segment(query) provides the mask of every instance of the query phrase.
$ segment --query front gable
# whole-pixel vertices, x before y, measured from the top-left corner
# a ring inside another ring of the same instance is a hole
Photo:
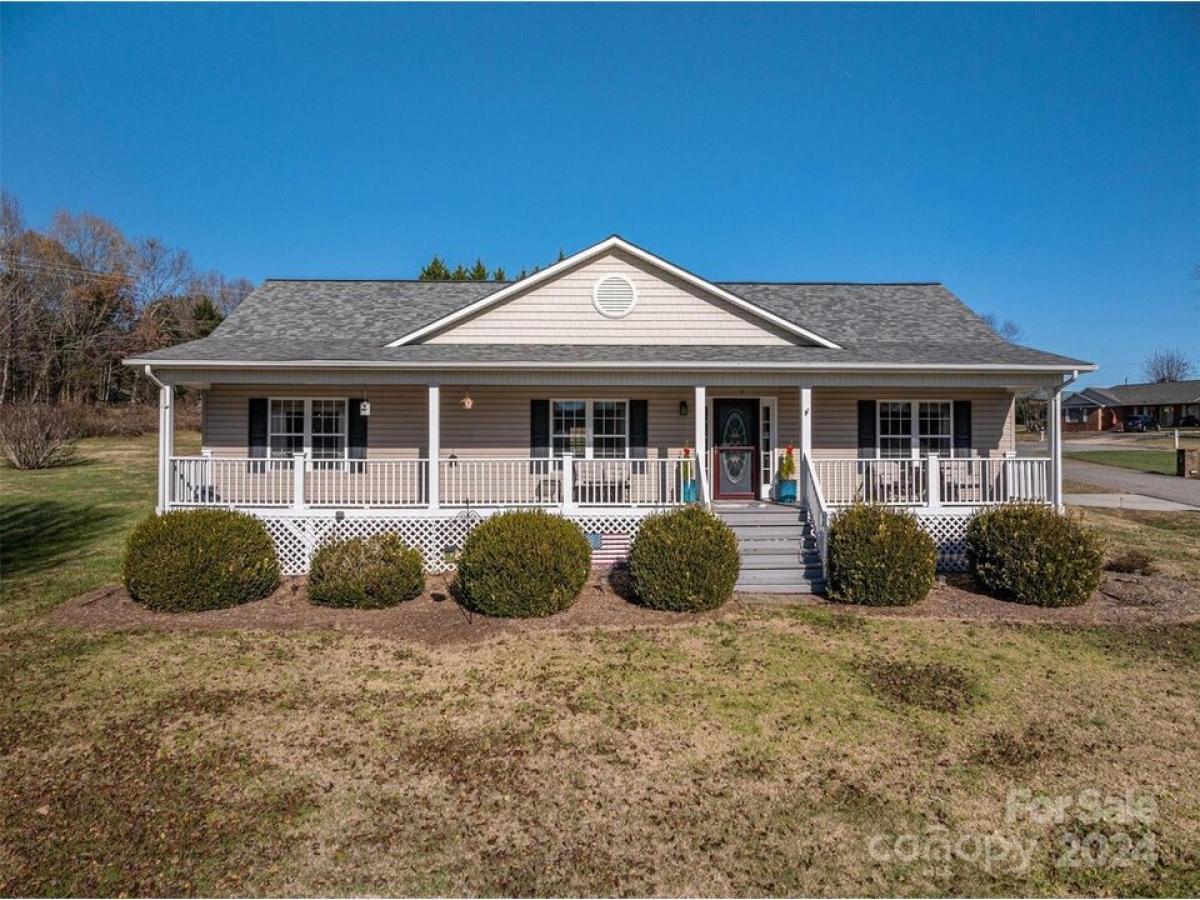
[[[831,342],[615,237],[562,261],[545,271],[508,286],[466,308],[391,343],[389,347],[412,343],[486,344],[696,345],[837,346]]]

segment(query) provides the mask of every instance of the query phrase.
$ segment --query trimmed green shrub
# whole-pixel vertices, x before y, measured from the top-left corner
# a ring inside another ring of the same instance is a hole
[[[741,564],[736,538],[731,528],[717,516],[698,506],[689,506],[645,518],[630,548],[630,565],[636,593],[642,602],[651,608],[674,611],[700,611],[718,608],[728,599],[737,580]]]
[[[986,591],[1001,599],[1047,607],[1073,606],[1084,603],[1099,585],[1104,549],[1098,537],[1079,523],[1046,506],[1027,504],[1007,504],[980,512],[968,523],[966,534],[967,555],[971,573]]]
[[[591,550],[583,531],[570,520],[538,510],[518,510],[491,516],[472,530],[464,542],[458,561],[457,593],[463,606],[490,616],[523,618],[548,616],[571,607],[586,581],[590,572]]]
[[[936,575],[937,549],[935,542],[912,514],[879,506],[859,504],[846,509],[835,517],[830,529],[828,545],[829,561],[830,598],[837,601],[872,606],[900,606],[916,604],[926,596],[934,584]]]
[[[422,555],[419,550],[406,546],[396,534],[385,533],[371,537],[328,541],[320,547],[312,560],[308,581],[308,590],[311,601],[327,606],[371,609],[388,607],[418,596],[425,587]]]
[[[181,612],[223,608],[257,600],[267,595],[279,583],[280,569],[272,539],[261,522],[252,516],[221,509],[196,509],[149,516],[129,535],[123,569],[124,586],[135,600],[154,610]]]

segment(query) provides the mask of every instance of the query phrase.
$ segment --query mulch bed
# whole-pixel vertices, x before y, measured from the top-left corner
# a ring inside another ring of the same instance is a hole
[[[324,608],[308,601],[304,578],[288,578],[266,599],[237,607],[198,613],[163,613],[150,611],[131,600],[123,588],[114,586],[98,589],[63,603],[48,615],[57,624],[87,629],[189,631],[248,630],[281,631],[323,629],[396,638],[437,646],[479,642],[507,635],[592,628],[626,629],[685,625],[740,617],[749,607],[765,603],[806,605],[877,618],[938,619],[980,623],[1031,623],[1081,626],[1177,624],[1200,621],[1200,588],[1168,578],[1107,573],[1098,593],[1084,606],[1061,609],[1046,609],[1001,601],[973,590],[970,578],[956,575],[937,585],[926,599],[912,607],[873,608],[833,603],[814,596],[737,595],[720,610],[695,615],[650,610],[626,599],[629,589],[620,572],[595,574],[571,609],[547,618],[518,620],[492,618],[467,612],[451,598],[447,577],[432,577],[422,596],[389,609],[366,611]]]
[[[1099,589],[1088,602],[1080,606],[1054,609],[1003,601],[977,591],[971,578],[965,575],[950,576],[938,584],[924,600],[911,607],[866,608],[847,604],[822,603],[828,609],[882,618],[931,618],[983,623],[1010,623],[1055,624],[1075,626],[1130,625],[1162,625],[1200,622],[1200,587],[1170,578],[1105,572]]]

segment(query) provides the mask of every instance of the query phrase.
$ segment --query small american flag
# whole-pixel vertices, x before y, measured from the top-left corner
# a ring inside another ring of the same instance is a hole
[[[609,566],[627,560],[630,544],[630,538],[628,534],[603,532],[587,532],[587,539],[592,551],[592,566]]]

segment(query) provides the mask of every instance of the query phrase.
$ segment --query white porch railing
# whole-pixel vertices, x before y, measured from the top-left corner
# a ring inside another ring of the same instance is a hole
[[[926,504],[927,496],[926,459],[852,459],[848,458],[828,459],[813,459],[815,476],[828,503],[835,506],[862,503],[909,506]]]
[[[801,502],[803,503],[821,562],[823,573],[828,564],[828,536],[833,514],[825,499],[820,482],[815,471],[812,458],[808,456],[803,456],[799,466],[801,479]]]
[[[422,459],[313,460],[193,456],[170,458],[167,504],[176,507],[398,508],[431,507],[429,462]],[[675,457],[643,459],[577,459],[567,458],[445,458],[438,461],[438,505],[448,508],[481,507],[668,507],[702,499],[698,460]],[[824,507],[831,510],[860,502],[929,509],[989,505],[1008,502],[1052,503],[1051,467],[1049,458],[940,458],[934,456],[924,459],[804,459],[801,476],[805,484],[805,504],[814,487]]]
[[[1049,466],[1050,460],[1041,458],[952,458],[940,460],[940,500],[945,505],[980,505],[1019,501],[1024,502],[1049,503],[1051,498]]]
[[[366,459],[368,460],[308,461],[304,477],[304,498],[306,505],[314,507],[418,507],[426,505],[427,491],[427,461],[422,459]]]
[[[451,507],[483,506],[492,507],[521,507],[557,505],[561,503],[563,470],[562,459],[513,457],[509,458],[452,458],[439,460],[440,501],[442,506]]]
[[[275,459],[192,456],[171,458],[167,500],[174,507],[213,506],[218,507],[237,506],[255,507],[292,506],[294,501],[294,461],[290,459]]]
[[[652,459],[573,459],[573,498],[575,504],[585,506],[673,506],[698,500],[696,469],[691,460],[672,457]]]
[[[812,459],[814,476],[828,505],[834,507],[863,503],[913,507],[973,506],[1015,502],[1050,503],[1052,498],[1049,458],[987,458],[983,457],[943,458],[931,456],[919,459]]]

